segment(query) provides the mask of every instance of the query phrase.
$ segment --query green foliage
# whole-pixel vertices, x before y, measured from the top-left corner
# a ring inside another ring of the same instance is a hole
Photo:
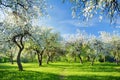
[[[0,57],[0,63],[5,63],[10,61],[10,58],[6,57]]]
[[[4,61],[4,59],[2,58],[0,58],[0,63],[3,63]]]

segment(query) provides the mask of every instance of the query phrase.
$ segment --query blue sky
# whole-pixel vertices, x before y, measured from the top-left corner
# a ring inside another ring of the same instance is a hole
[[[93,19],[91,19],[87,22],[81,21],[83,20],[73,19],[71,13],[72,15],[71,4],[68,2],[62,3],[62,0],[47,0],[47,3],[50,8],[47,8],[47,11],[49,15],[49,17],[43,17],[39,19],[41,20],[37,20],[40,22],[36,23],[37,24],[45,26],[52,27],[56,30],[55,31],[59,32],[63,35],[70,34],[75,34],[77,30],[83,30],[87,32],[89,34],[93,34],[97,36],[98,36],[98,32],[103,31],[109,32],[111,33],[112,31],[116,31],[120,32],[120,18],[117,20],[116,25],[117,26],[111,25],[110,26],[109,18],[108,20],[105,16],[101,23],[98,18],[99,17],[94,16],[96,17],[93,17]],[[0,17],[0,21],[3,20],[3,16],[4,18],[3,14],[0,14],[1,18]],[[115,28],[116,27],[118,28]]]
[[[110,25],[110,23],[108,19],[106,18],[105,18],[100,22],[98,18],[96,17],[95,17],[87,22],[83,22],[82,20],[74,19],[72,17],[71,12],[72,14],[71,8],[71,4],[67,2],[63,4],[62,1],[63,0],[46,0],[48,1],[48,5],[52,7],[47,9],[49,10],[47,10],[50,17],[46,17],[40,20],[39,24],[42,25],[51,26],[49,27],[54,27],[54,29],[62,34],[62,35],[67,34],[72,34],[76,33],[76,30],[84,30],[89,34],[99,35],[98,34],[98,32],[101,31],[108,31],[106,32],[119,31],[120,33],[120,17],[116,23],[116,27],[117,27],[116,29],[114,25]]]

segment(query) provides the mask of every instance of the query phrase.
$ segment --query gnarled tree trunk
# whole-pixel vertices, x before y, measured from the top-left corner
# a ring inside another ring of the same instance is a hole
[[[38,53],[38,61],[40,67],[42,64],[42,54]]]
[[[23,69],[20,58],[22,50],[24,49],[22,48],[20,48],[17,56],[17,66],[18,64],[19,71],[23,71]]]
[[[40,65],[40,58],[39,53],[37,53],[38,59],[39,67]]]
[[[40,52],[39,50],[35,50],[37,51],[38,58],[39,66],[42,66],[42,60],[43,54],[45,49],[44,49]]]
[[[23,35],[17,35],[13,37],[13,42],[18,46],[19,50],[17,57],[17,63],[19,70],[19,71],[23,71],[23,69],[20,58],[21,54],[21,52],[22,52],[24,48],[23,41]],[[18,36],[20,39],[20,43],[18,43],[16,39]]]

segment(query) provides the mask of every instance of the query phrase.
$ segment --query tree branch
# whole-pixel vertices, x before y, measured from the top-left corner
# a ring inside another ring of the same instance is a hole
[[[22,4],[17,1],[17,3],[16,4],[20,6],[24,9],[27,10],[27,6],[26,8],[25,5]],[[12,6],[11,5],[7,5],[3,3],[2,2],[1,0],[0,4],[6,7],[7,7],[11,8]]]
[[[15,38],[14,36],[13,41],[21,50],[21,47],[16,40],[16,37]]]
[[[20,39],[21,48],[24,49],[23,40],[23,36],[24,38],[23,34]]]

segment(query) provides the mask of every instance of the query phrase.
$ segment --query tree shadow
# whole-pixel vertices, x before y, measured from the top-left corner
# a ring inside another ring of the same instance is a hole
[[[120,78],[120,76],[106,76],[92,75],[82,75],[78,76],[76,75],[72,76],[74,75],[69,76],[65,76],[63,75],[62,79],[61,76],[56,74],[48,73],[39,72],[35,71],[21,71],[23,72],[18,71],[14,71],[10,70],[12,71],[8,70],[0,70],[0,80],[119,80]]]
[[[0,69],[18,69],[18,67],[13,65],[8,65],[0,64]]]
[[[112,76],[92,76],[94,75],[90,76],[87,75],[83,76],[68,76],[64,79],[67,80],[120,80],[120,76],[114,76],[116,77]]]
[[[21,71],[23,72],[18,71],[14,71],[10,70],[12,71],[6,70],[0,70],[0,80],[60,80],[60,79],[59,75],[48,73],[39,72],[35,71]]]
[[[0,65],[0,80],[103,80],[101,79],[106,80],[120,80],[120,76],[115,76],[105,75],[101,76],[97,73],[102,72],[120,72],[120,68],[119,68],[120,66],[116,66],[115,64],[96,64],[93,66],[86,64],[81,65],[77,64],[53,64],[45,65],[41,66],[45,68],[43,69],[52,68],[59,68],[63,70],[62,78],[61,79],[61,74],[44,72],[32,71],[31,70],[27,71],[21,71],[23,72],[18,71],[18,70],[17,66],[13,65],[9,66],[11,65],[6,65],[2,64],[4,65]],[[64,71],[69,72],[73,72],[71,71],[76,72],[77,70],[78,74],[78,75],[71,74],[70,76],[64,76]],[[92,72],[90,73],[94,72],[95,74],[95,72],[99,75],[94,74],[82,75],[78,73],[80,72],[89,72],[87,73]],[[25,64],[25,67],[23,66],[25,69],[28,68],[38,69],[39,67],[32,68],[34,67],[34,63],[32,66],[28,65],[26,66]],[[118,69],[116,68],[115,70],[115,67],[118,67]]]
[[[87,64],[88,65],[84,64],[83,65],[79,64],[74,64],[76,65],[68,64],[63,65],[65,64],[49,64],[49,67],[59,68],[66,69],[73,69],[74,68],[78,70],[78,71],[91,72],[120,72],[120,68],[114,68],[116,67],[120,67],[120,66],[117,65],[112,63],[106,63],[100,64],[101,63],[97,64],[96,64],[92,66]]]

